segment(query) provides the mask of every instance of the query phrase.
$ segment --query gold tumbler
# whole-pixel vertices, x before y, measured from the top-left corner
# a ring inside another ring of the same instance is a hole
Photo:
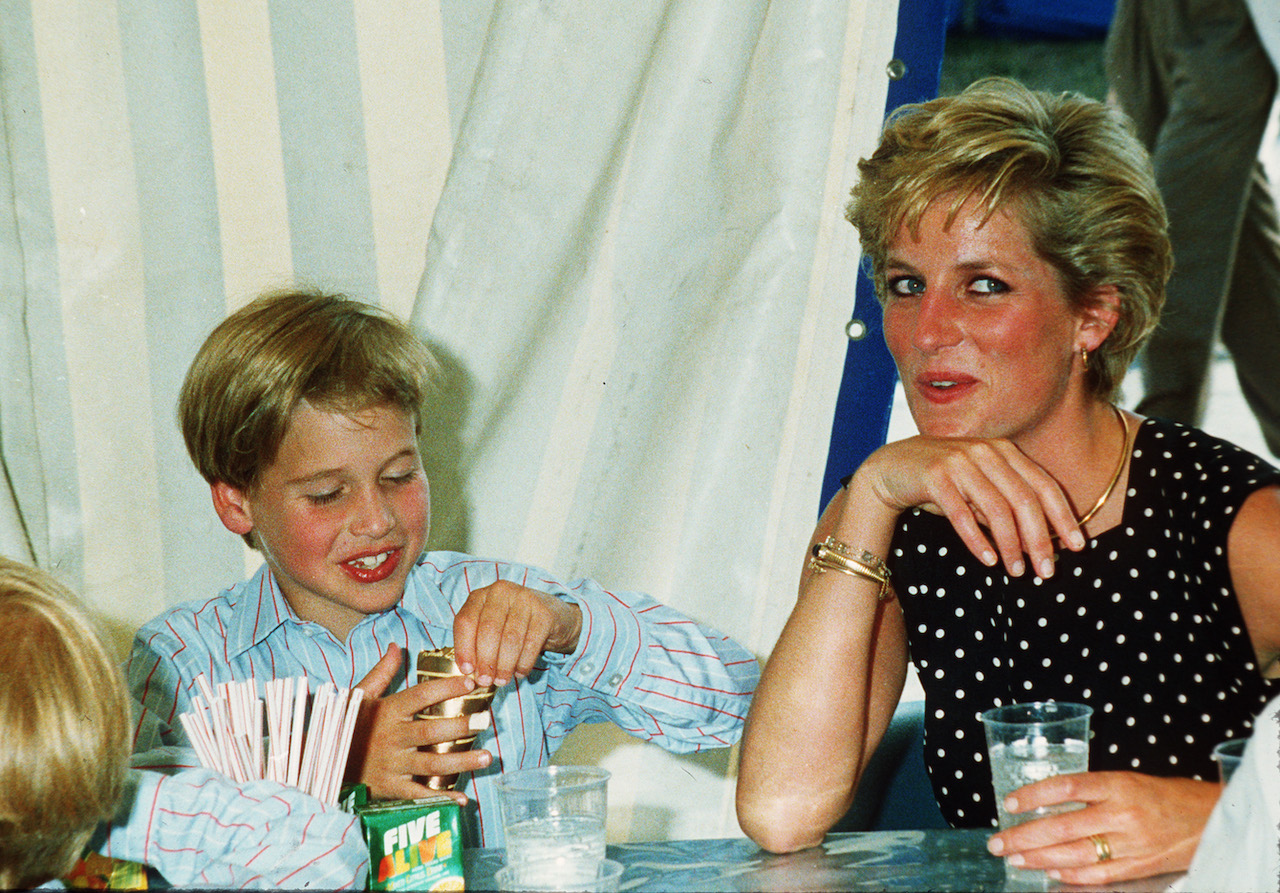
[[[472,733],[488,727],[488,712],[495,690],[494,684],[483,687],[478,687],[466,695],[431,705],[418,715],[419,719],[437,719],[467,716]],[[457,667],[453,646],[431,650],[420,651],[417,659],[415,684],[429,680],[463,675]],[[462,738],[425,746],[428,751],[441,754],[470,751],[476,739],[476,733]],[[450,790],[457,784],[459,776],[455,775],[431,776],[426,779],[426,785],[434,790]]]

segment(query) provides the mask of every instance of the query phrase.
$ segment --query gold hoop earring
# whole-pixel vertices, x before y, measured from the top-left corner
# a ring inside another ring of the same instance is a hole
[[[1080,352],[1083,367],[1086,369],[1088,368],[1089,360],[1089,353],[1087,348],[1082,346]]]

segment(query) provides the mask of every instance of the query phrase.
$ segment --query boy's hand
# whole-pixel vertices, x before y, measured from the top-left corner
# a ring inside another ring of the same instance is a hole
[[[483,749],[440,755],[420,749],[424,746],[463,738],[471,734],[466,716],[448,719],[419,719],[415,716],[430,705],[465,695],[477,686],[469,676],[425,681],[390,696],[381,697],[399,670],[403,659],[401,648],[394,643],[358,686],[365,691],[366,698],[362,705],[347,772],[348,780],[365,782],[373,799],[412,799],[440,793],[427,787],[419,778],[467,773],[486,767],[492,762],[492,755]],[[447,791],[460,805],[468,799],[461,792]]]
[[[470,594],[454,621],[454,640],[455,658],[461,671],[473,675],[479,685],[505,685],[514,678],[526,678],[543,650],[569,654],[576,648],[582,624],[581,610],[576,605],[503,579]]]

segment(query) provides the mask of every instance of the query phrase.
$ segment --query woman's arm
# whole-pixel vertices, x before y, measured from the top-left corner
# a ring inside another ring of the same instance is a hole
[[[1248,497],[1240,509],[1228,537],[1228,559],[1232,580],[1249,635],[1257,655],[1260,674],[1269,678],[1280,678],[1280,547],[1280,487],[1270,486],[1257,491]]]
[[[797,601],[761,677],[745,729],[737,793],[738,818],[746,834],[768,850],[783,852],[815,845],[851,805],[859,778],[891,719],[901,693],[907,662],[906,630],[897,601],[877,602],[878,583],[836,571],[809,572],[806,555]],[[1085,542],[1062,490],[1049,475],[1007,440],[913,437],[877,449],[833,499],[817,526],[809,548],[829,535],[853,548],[885,558],[900,512],[914,506],[946,516],[971,551],[988,566],[1002,563],[1015,577],[1030,569],[1046,576],[1052,573],[1055,533],[1067,548],[1081,549]]]
[[[737,791],[738,818],[745,833],[767,850],[784,853],[816,845],[850,807],[859,777],[889,723],[902,689],[907,662],[905,629],[896,600],[878,601],[879,585],[870,579],[830,570],[816,573],[807,570],[807,554],[797,602],[765,667],[751,707],[744,735]],[[816,528],[810,547],[828,536],[878,556],[886,556],[897,512],[851,511],[859,496],[843,488],[833,499]]]

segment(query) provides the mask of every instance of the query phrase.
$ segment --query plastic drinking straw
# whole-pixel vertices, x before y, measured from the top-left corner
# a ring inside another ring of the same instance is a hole
[[[333,779],[324,799],[328,802],[336,804],[343,779],[359,711],[364,695],[363,689],[355,688],[350,691],[343,723]]]
[[[326,682],[314,695],[311,710],[311,715],[308,723],[301,768],[299,775],[298,787],[310,793],[315,777],[317,752],[321,744],[324,721],[328,708],[330,683]]]
[[[205,676],[201,673],[196,676],[196,683],[207,704],[211,707],[215,701],[216,697]]]
[[[336,761],[338,752],[341,748],[341,735],[345,722],[345,715],[349,700],[349,691],[343,687],[335,690],[334,696],[325,725],[322,753],[323,757],[314,788],[314,793],[319,799],[326,800],[333,778],[337,772]]]
[[[308,686],[306,677],[300,677],[295,694],[294,709],[291,727],[289,751],[288,778],[287,783],[291,786],[298,786],[300,771],[301,752],[304,734],[304,721],[306,709],[308,692]]]
[[[267,680],[263,687],[265,697],[259,697],[255,679],[223,682],[215,690],[201,673],[196,681],[199,692],[191,698],[192,710],[178,717],[202,764],[240,782],[268,778],[297,787],[327,803],[336,804],[365,691],[339,688],[327,681],[313,694],[309,720],[307,709],[309,694],[306,676]]]
[[[253,704],[253,717],[250,727],[250,741],[253,753],[253,764],[255,771],[255,777],[260,779],[265,777],[265,769],[263,747],[263,724],[264,704],[260,698],[254,697]]]
[[[194,714],[182,713],[178,717],[201,763],[208,768],[218,769],[217,762],[212,750],[210,742],[206,741],[196,719]]]

